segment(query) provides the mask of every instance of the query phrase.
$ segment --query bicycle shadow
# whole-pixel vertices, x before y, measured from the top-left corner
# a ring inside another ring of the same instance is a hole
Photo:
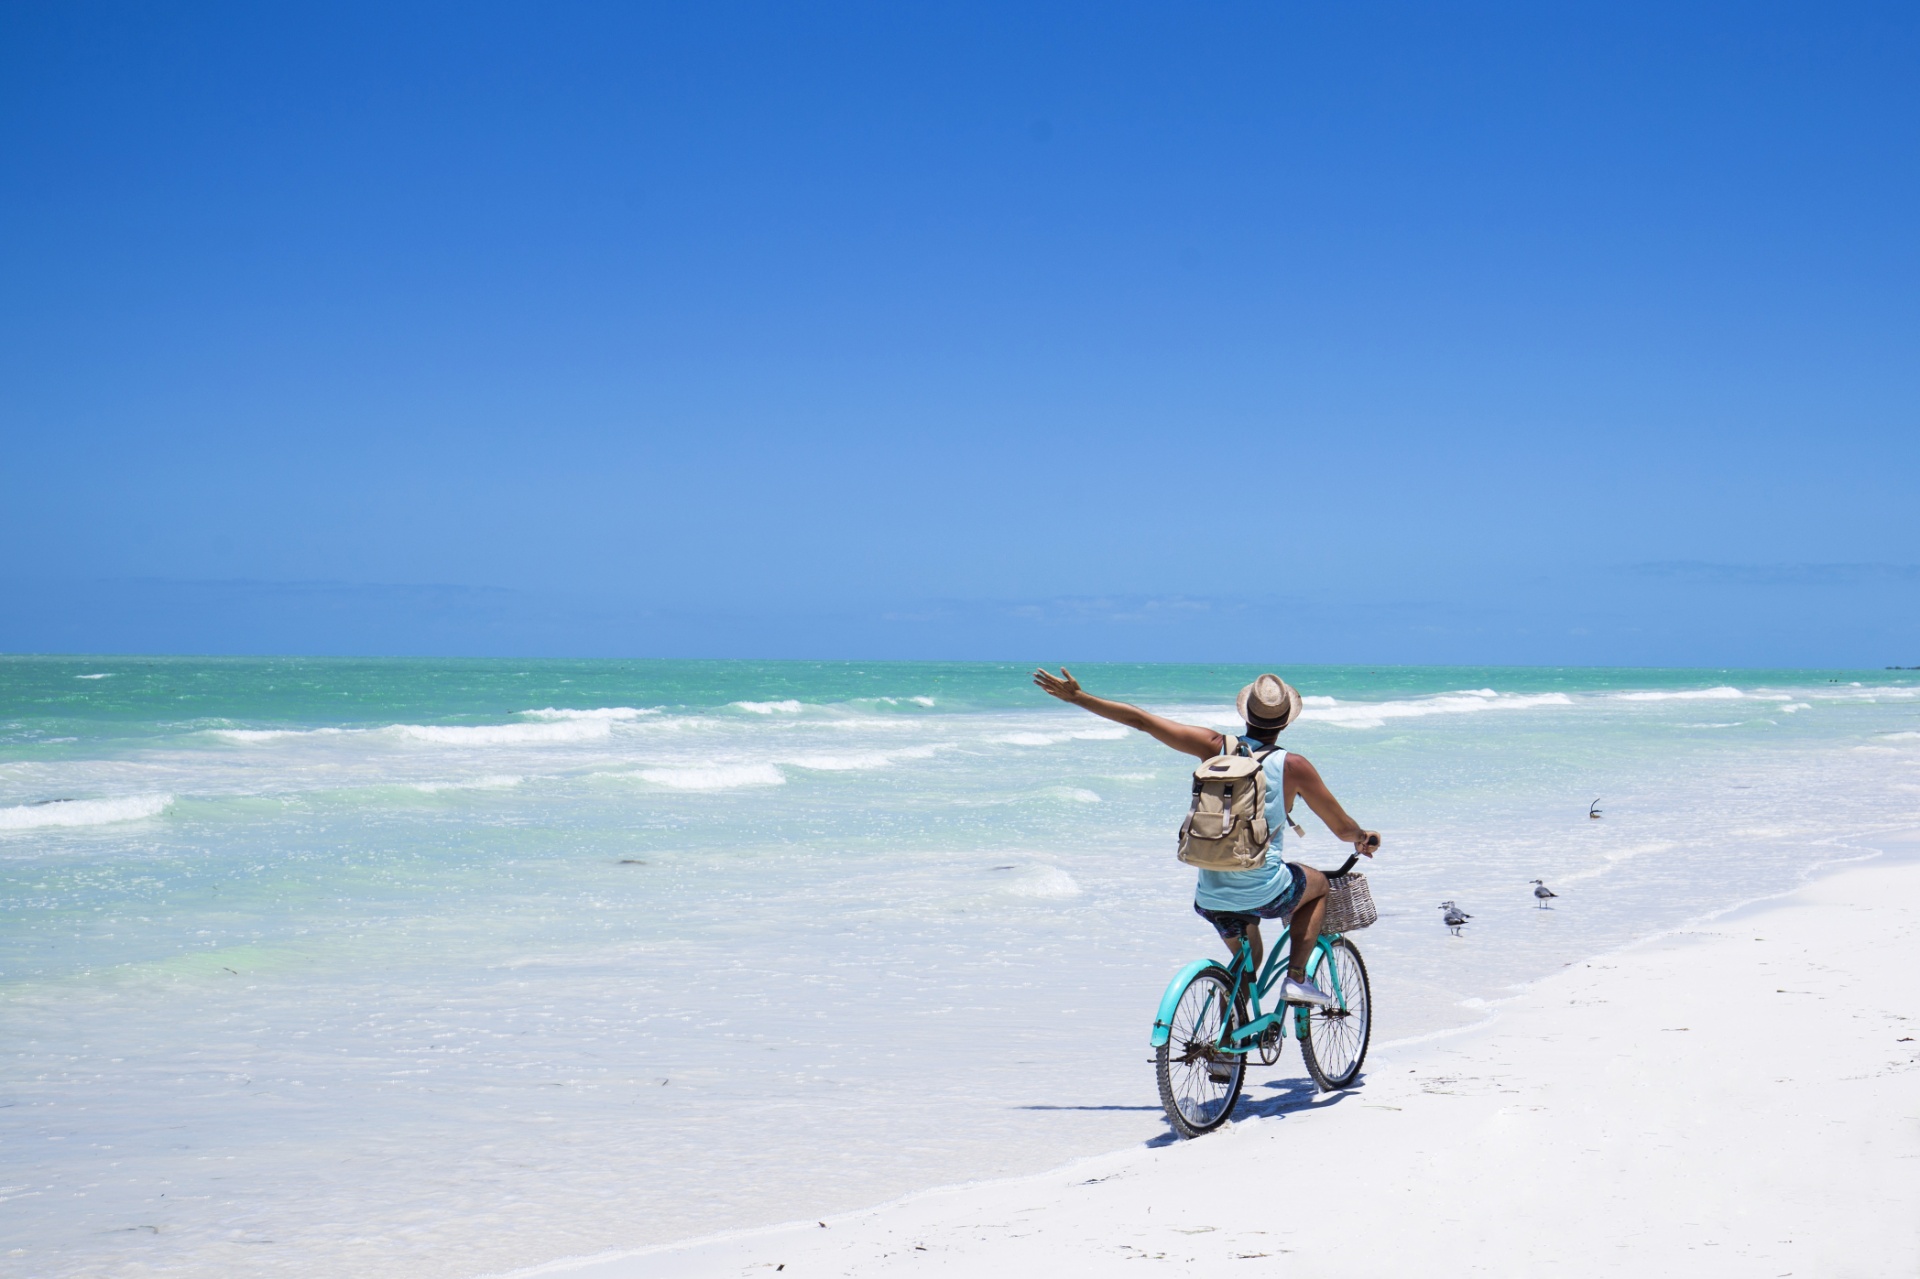
[[[1232,1118],[1237,1121],[1253,1118],[1277,1118],[1304,1111],[1322,1109],[1337,1105],[1362,1087],[1365,1081],[1364,1073],[1350,1088],[1323,1094],[1310,1078],[1282,1078],[1247,1085],[1235,1107]],[[1026,1111],[1133,1112],[1164,1112],[1160,1105],[1129,1105],[1111,1104],[1083,1105],[1042,1103],[1021,1105],[1013,1108]],[[1183,1140],[1170,1126],[1164,1133],[1146,1140],[1143,1144],[1151,1149],[1178,1144]]]
[[[1251,1085],[1244,1091],[1234,1113],[1234,1118],[1257,1117],[1281,1117],[1294,1112],[1323,1109],[1337,1105],[1360,1089],[1365,1083],[1364,1073],[1348,1088],[1326,1093],[1321,1092],[1311,1078],[1286,1078],[1266,1081],[1257,1086],[1266,1091],[1266,1095],[1256,1095]]]
[[[1366,1080],[1364,1074],[1349,1088],[1329,1093],[1321,1093],[1311,1078],[1288,1078],[1268,1080],[1258,1085],[1248,1085],[1236,1105],[1231,1119],[1236,1122],[1252,1118],[1283,1118],[1293,1114],[1334,1107],[1359,1090]],[[1154,1148],[1179,1144],[1184,1139],[1169,1126],[1168,1131],[1143,1143]]]

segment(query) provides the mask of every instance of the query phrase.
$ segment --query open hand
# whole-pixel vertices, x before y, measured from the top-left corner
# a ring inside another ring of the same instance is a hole
[[[1079,684],[1063,666],[1058,678],[1043,668],[1037,669],[1033,675],[1033,683],[1048,694],[1071,704],[1082,690]]]

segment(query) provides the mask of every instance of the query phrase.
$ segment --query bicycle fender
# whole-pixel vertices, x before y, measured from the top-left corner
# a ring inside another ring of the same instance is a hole
[[[1216,960],[1204,959],[1191,962],[1180,970],[1168,985],[1160,1003],[1153,1027],[1150,1046],[1157,1047],[1165,1045],[1170,1039],[1171,1018],[1181,995],[1192,980],[1202,972],[1210,968],[1221,968]]]
[[[1328,936],[1324,935],[1317,940],[1314,955],[1307,967],[1310,981],[1324,970],[1339,1008],[1346,1008],[1346,998],[1340,982],[1337,965],[1334,961],[1332,944]]]

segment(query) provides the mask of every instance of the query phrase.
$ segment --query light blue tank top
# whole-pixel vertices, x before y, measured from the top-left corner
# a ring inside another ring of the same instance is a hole
[[[1286,751],[1276,749],[1262,764],[1266,783],[1265,800],[1271,834],[1265,864],[1257,869],[1242,871],[1198,870],[1195,903],[1205,909],[1228,911],[1251,911],[1270,902],[1289,885],[1290,872],[1281,854],[1286,823],[1284,812],[1284,768]],[[1267,749],[1264,744],[1240,737],[1239,741],[1247,751]]]

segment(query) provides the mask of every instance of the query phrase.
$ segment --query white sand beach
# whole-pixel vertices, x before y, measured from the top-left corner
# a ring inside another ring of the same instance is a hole
[[[1233,1126],[1196,1141],[1129,1149],[1032,1177],[925,1192],[868,1211],[621,1255],[557,1262],[518,1274],[590,1279],[757,1275],[1102,1275],[1128,1272],[1125,1260],[1176,1273],[1296,1273],[1315,1276],[1484,1275],[1892,1276],[1920,1274],[1920,866],[1904,859],[1844,870],[1789,896],[1562,971],[1508,1002],[1489,1026],[1437,1043],[1374,1050],[1363,1087],[1346,1094],[1244,1103]],[[1300,1064],[1292,1046],[1279,1071]]]

